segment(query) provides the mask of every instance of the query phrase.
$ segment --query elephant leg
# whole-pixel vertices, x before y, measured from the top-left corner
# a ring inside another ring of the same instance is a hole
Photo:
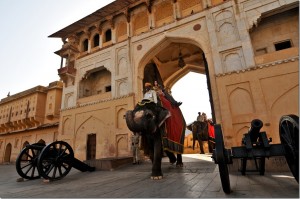
[[[200,150],[200,154],[205,154],[203,145],[203,141],[200,139],[197,141],[199,142]]]
[[[161,168],[162,154],[162,148],[161,139],[159,139],[155,138],[154,143],[154,153],[152,165],[152,170],[151,179],[156,180],[162,179],[163,176]],[[156,136],[157,137],[161,135]]]
[[[177,160],[175,155],[173,155],[175,154],[171,152],[166,150],[165,152],[169,159],[171,164],[174,164]]]
[[[177,161],[176,166],[179,167],[183,167],[182,154],[177,154]]]
[[[209,139],[208,142],[209,149],[209,153],[212,153],[214,148],[214,143],[212,142],[213,141]]]
[[[204,154],[204,150],[203,143],[202,139],[200,138],[200,134],[197,134],[197,139],[199,144],[200,150],[200,154]]]
[[[192,148],[194,151],[196,139],[194,135],[193,136],[193,143]]]

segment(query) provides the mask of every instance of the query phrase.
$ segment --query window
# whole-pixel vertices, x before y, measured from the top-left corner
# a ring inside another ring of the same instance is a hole
[[[292,41],[289,40],[280,42],[274,44],[275,46],[275,50],[278,51],[285,49],[290,48],[292,47],[291,42]]]
[[[83,52],[88,51],[88,39],[85,39],[83,42]]]
[[[93,39],[93,47],[95,47],[99,46],[99,34],[96,34]]]
[[[262,55],[267,53],[267,48],[261,48],[256,50],[256,55]]]
[[[110,29],[108,29],[105,33],[105,42],[111,41],[112,37],[112,33]]]
[[[106,92],[110,92],[111,90],[111,86],[106,86],[105,89]]]

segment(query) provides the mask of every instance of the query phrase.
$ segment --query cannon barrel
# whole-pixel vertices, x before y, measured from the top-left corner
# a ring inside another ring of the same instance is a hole
[[[249,129],[248,133],[250,137],[250,139],[252,143],[256,142],[259,137],[260,129],[262,128],[263,124],[263,122],[262,121],[258,119],[253,119],[255,120],[252,120],[250,129]]]

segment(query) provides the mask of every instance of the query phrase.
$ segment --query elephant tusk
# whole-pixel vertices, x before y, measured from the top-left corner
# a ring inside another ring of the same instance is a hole
[[[168,110],[168,113],[162,120],[158,125],[159,128],[163,123],[164,123],[167,118],[171,117],[171,114]]]

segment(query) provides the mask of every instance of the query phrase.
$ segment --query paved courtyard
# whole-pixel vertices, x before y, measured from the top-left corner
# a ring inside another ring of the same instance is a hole
[[[210,155],[200,154],[189,155],[187,154],[183,156],[184,168],[178,168],[169,164],[167,158],[163,158],[163,165],[162,165],[164,176],[162,180],[155,181],[150,179],[151,165],[150,161],[146,161],[139,165],[126,165],[113,171],[81,172],[73,168],[69,174],[60,181],[46,182],[42,179],[32,180],[26,180],[22,182],[16,182],[20,177],[17,173],[14,165],[0,165],[0,198],[228,198],[299,198],[299,186],[290,172],[270,172],[266,171],[265,175],[261,176],[256,173],[252,173],[242,176],[239,171],[234,172],[230,171],[231,194],[225,194],[222,189],[217,165],[212,162]]]

